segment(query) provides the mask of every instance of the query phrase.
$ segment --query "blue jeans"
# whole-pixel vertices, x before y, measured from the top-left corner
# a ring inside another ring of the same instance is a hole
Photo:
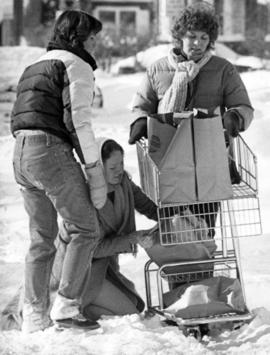
[[[90,272],[92,256],[99,237],[99,229],[96,212],[91,202],[88,188],[80,164],[75,160],[71,146],[56,136],[39,131],[22,131],[17,135],[13,160],[15,179],[21,187],[25,208],[29,216],[30,238],[30,247],[25,260],[25,302],[44,309],[48,308],[49,292],[49,282],[56,249],[53,243],[58,233],[57,212],[61,216],[71,240],[67,248],[58,293],[67,298],[79,300],[83,290],[85,276]]]

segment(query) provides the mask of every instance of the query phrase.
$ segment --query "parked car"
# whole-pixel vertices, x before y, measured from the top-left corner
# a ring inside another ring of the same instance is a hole
[[[220,42],[216,42],[215,47],[214,54],[225,58],[235,65],[240,72],[253,70],[264,69],[270,69],[270,61],[265,59],[260,58],[255,56],[246,56],[238,54],[226,45]],[[173,46],[170,44],[160,44],[143,51],[139,52],[136,57],[137,61],[142,67],[146,68],[150,66],[154,61],[162,57],[166,56],[169,50]]]
[[[268,63],[266,63],[270,61],[255,56],[245,55],[241,55],[237,53],[223,43],[219,42],[217,42],[215,46],[215,48],[214,53],[219,56],[225,58],[235,65],[239,72],[249,71],[254,70],[269,69],[270,67]]]
[[[113,74],[131,74],[136,72],[139,71],[138,64],[136,56],[131,56],[129,57],[118,60],[115,64],[114,63],[111,67],[111,68],[110,72]]]

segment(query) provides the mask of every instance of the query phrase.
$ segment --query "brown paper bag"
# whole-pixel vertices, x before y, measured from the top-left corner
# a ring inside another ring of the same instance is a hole
[[[150,118],[148,126],[149,148],[149,154],[159,169],[159,189],[160,199],[162,203],[184,203],[214,201],[219,200],[228,199],[232,197],[232,188],[229,173],[228,160],[220,115],[216,117],[203,119],[189,118],[182,120],[176,128],[167,124],[160,123],[157,119]]]
[[[198,201],[212,201],[232,198],[232,189],[229,170],[228,159],[223,130],[221,119],[220,117],[204,119],[193,119],[195,166],[196,173]]]
[[[169,145],[173,138],[176,132],[176,128],[169,124],[159,122],[157,119],[151,118],[148,121],[148,151],[150,156],[158,167],[167,150]]]

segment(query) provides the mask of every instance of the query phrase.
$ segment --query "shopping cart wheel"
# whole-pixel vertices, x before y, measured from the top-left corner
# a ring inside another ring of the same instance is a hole
[[[184,335],[188,337],[193,337],[197,339],[199,341],[201,341],[202,337],[201,330],[199,325],[195,326],[188,326],[184,327],[183,332]]]
[[[157,314],[154,310],[155,309],[150,308],[146,310],[145,309],[144,316],[146,319],[149,319],[153,317]]]
[[[208,324],[200,324],[199,326],[201,334],[202,337],[209,334],[210,329],[209,328]]]

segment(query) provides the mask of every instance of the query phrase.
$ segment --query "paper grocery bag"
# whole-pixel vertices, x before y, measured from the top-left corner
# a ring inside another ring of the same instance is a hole
[[[193,119],[194,148],[197,191],[198,201],[213,201],[231,198],[233,194],[232,189],[229,169],[228,156],[226,148],[221,118],[217,117],[204,119]]]
[[[158,165],[163,158],[176,132],[178,125],[185,119],[193,117],[193,111],[184,111],[182,112],[170,112],[162,114],[151,114],[148,118],[148,134],[149,142],[148,147],[149,153],[153,161]]]
[[[168,124],[161,123],[156,119],[150,118],[148,126],[149,152],[150,157],[155,163],[159,170],[159,194],[161,202],[166,203],[185,202],[196,201],[196,187],[194,170],[193,153],[193,145],[190,125],[192,124],[190,119],[185,120],[176,127],[174,127]],[[177,149],[179,144],[181,144],[181,148]]]
[[[171,125],[164,123],[162,123],[157,119],[150,117],[148,120],[148,151],[150,156],[158,167],[167,150],[169,145],[173,138],[176,132],[176,128]]]
[[[220,115],[215,117],[201,119],[191,118],[183,119],[176,128],[167,124],[162,123],[151,117],[148,124],[149,152],[150,156],[157,166],[159,171],[159,195],[162,203],[184,203],[214,201],[231,198],[233,194],[231,184],[229,173],[228,160]]]

